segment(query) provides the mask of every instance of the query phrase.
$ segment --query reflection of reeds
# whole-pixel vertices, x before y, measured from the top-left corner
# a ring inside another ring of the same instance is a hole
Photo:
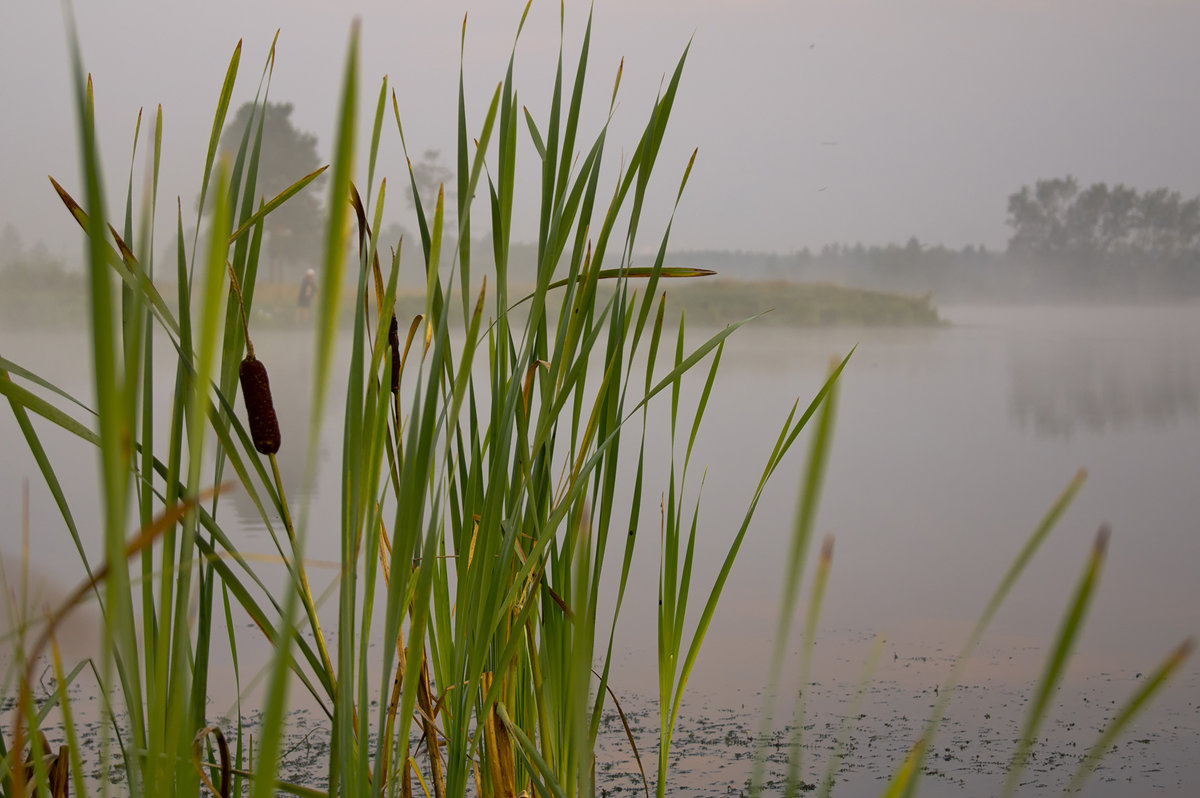
[[[106,221],[91,88],[72,46],[86,189],[82,205],[55,182],[65,206],[87,233],[96,404],[73,415],[0,372],[0,384],[80,552],[81,533],[29,414],[39,415],[99,449],[104,552],[66,608],[92,594],[103,611],[105,653],[96,671],[105,695],[118,692],[125,711],[101,739],[101,762],[119,745],[128,789],[136,795],[198,795],[202,781],[228,794],[273,795],[290,688],[305,689],[331,722],[330,753],[319,787],[282,786],[297,794],[411,796],[413,779],[434,796],[594,795],[598,791],[594,752],[606,698],[614,696],[613,640],[639,538],[658,540],[658,795],[667,792],[670,749],[685,689],[765,486],[814,414],[817,422],[790,553],[784,625],[795,608],[829,444],[840,359],[807,407],[792,406],[714,581],[703,586],[692,570],[701,516],[691,457],[732,324],[689,351],[681,313],[673,348],[660,281],[703,275],[701,269],[664,267],[665,232],[652,265],[632,263],[650,173],[658,158],[687,51],[662,89],[607,206],[601,188],[607,128],[577,152],[590,22],[571,82],[560,60],[546,121],[518,107],[511,61],[477,128],[469,131],[461,76],[453,213],[442,190],[432,208],[422,206],[411,170],[426,288],[402,348],[397,320],[398,244],[385,271],[378,253],[387,181],[374,182],[378,141],[388,111],[386,78],[377,97],[363,196],[354,185],[358,30],[351,34],[330,177],[329,214],[315,318],[311,410],[300,497],[294,508],[284,492],[278,459],[281,440],[265,372],[248,339],[265,217],[315,179],[319,169],[265,202],[254,189],[263,136],[262,104],[230,161],[215,156],[240,63],[241,45],[234,51],[218,101],[199,205],[209,219],[206,247],[185,247],[177,204],[176,310],[154,288],[152,254],[157,158],[136,235],[131,178],[121,233]],[[309,503],[341,312],[354,308],[344,393],[339,515],[334,528],[313,530],[338,542],[335,633],[327,638],[306,573]],[[271,649],[258,726],[216,731],[206,714],[214,647],[225,637],[240,703],[244,647],[265,642]],[[538,155],[541,192],[536,283],[531,293],[514,301],[507,281],[519,139],[527,134]],[[221,524],[214,490],[228,476],[251,503],[287,574],[282,594],[267,589],[263,563]],[[473,274],[470,229],[476,195],[490,214],[494,269]],[[173,395],[153,396],[152,349],[164,336],[178,354]],[[54,659],[76,794],[85,794],[66,687],[80,670],[65,676]],[[660,456],[645,445],[651,400],[668,405],[671,451]],[[804,675],[833,553],[820,557],[805,629]],[[657,523],[641,518],[646,469],[669,471]],[[597,627],[603,573],[619,558],[613,627]],[[359,233],[354,301],[342,303],[351,208]],[[34,708],[25,676],[18,729],[39,732],[45,706]],[[923,752],[919,747],[899,771],[892,792],[911,793]],[[695,407],[682,400],[682,378],[700,366],[707,372]],[[9,773],[21,773],[20,742],[2,759]],[[15,367],[12,371],[49,395],[63,392]],[[265,98],[275,58],[271,47],[257,96]],[[167,440],[155,440],[156,418],[169,415]],[[44,787],[51,779],[35,755],[35,779]],[[802,776],[797,739],[791,789]],[[395,93],[390,107],[406,149]],[[247,422],[235,410],[240,379]],[[611,246],[621,266],[601,269]],[[155,153],[161,145],[161,113],[154,124]]]

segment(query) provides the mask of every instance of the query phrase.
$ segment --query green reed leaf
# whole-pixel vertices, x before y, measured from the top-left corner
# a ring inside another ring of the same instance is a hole
[[[1008,795],[1014,794],[1027,761],[1029,752],[1049,708],[1049,703],[1061,682],[1070,653],[1077,639],[1105,559],[1109,534],[1108,527],[1103,527],[1098,533],[1079,583],[1072,597],[1039,680],[1009,766],[1003,794]]]

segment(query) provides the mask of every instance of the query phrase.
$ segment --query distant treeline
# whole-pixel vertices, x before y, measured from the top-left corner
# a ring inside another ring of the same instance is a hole
[[[1008,198],[1008,221],[1012,234],[1005,250],[990,250],[980,245],[958,249],[926,244],[912,237],[903,245],[834,244],[815,251],[806,248],[789,254],[717,250],[677,251],[668,256],[668,265],[692,265],[716,269],[727,277],[752,280],[779,279],[801,282],[827,281],[853,286],[918,294],[932,292],[936,300],[991,299],[1053,299],[1148,300],[1200,295],[1200,197],[1186,199],[1164,187],[1142,193],[1126,186],[1097,183],[1082,189],[1073,176],[1038,181],[1033,187],[1025,186]]]
[[[1160,188],[1142,193],[1123,185],[1094,184],[1082,190],[1074,177],[1038,181],[1031,190],[1027,185],[1008,199],[1008,222],[1014,231],[1008,245],[1008,259],[1032,264],[1058,285],[1078,286],[1081,290],[1185,293],[1200,293],[1200,196],[1184,200],[1179,193]]]
[[[61,257],[56,257],[42,241],[27,247],[13,224],[5,224],[0,231],[0,328],[50,327],[74,324],[86,318],[87,307],[84,294],[86,282],[82,270],[69,271]]]
[[[994,292],[993,279],[999,270],[995,268],[1003,258],[1003,254],[973,245],[960,250],[923,244],[914,237],[905,244],[878,246],[832,244],[814,252],[806,248],[790,254],[742,251],[700,250],[671,252],[667,255],[666,266],[693,266],[714,269],[724,278],[747,280],[781,280],[810,283],[831,283],[879,291],[892,291],[918,295],[931,294],[940,299]]]
[[[19,233],[12,224],[5,224],[0,233],[0,282],[6,286],[18,288],[55,288],[74,284],[82,278],[81,273],[70,274],[65,267],[63,259],[52,254],[46,245],[40,241],[30,246],[25,245]]]
[[[1009,197],[1007,223],[1012,234],[1004,250],[973,246],[955,249],[910,238],[905,244],[836,244],[784,254],[741,250],[674,250],[667,255],[666,265],[710,268],[733,280],[825,283],[921,296],[932,294],[934,302],[981,301],[1159,300],[1200,296],[1200,197],[1185,199],[1179,193],[1162,188],[1141,192],[1127,186],[1098,183],[1083,188],[1069,175],[1024,186]],[[8,224],[0,233],[0,285],[30,289],[61,289],[75,284],[81,276],[41,245],[25,246],[14,228]],[[508,253],[508,277],[515,286],[531,286],[536,278],[537,244],[513,242]],[[403,248],[400,283],[402,290],[419,290],[424,284],[419,245],[410,234]],[[492,270],[492,243],[482,238],[472,243],[474,273]],[[404,231],[393,224],[382,236],[384,256]],[[609,252],[605,266],[616,267],[616,254]],[[163,257],[173,259],[174,243]],[[565,273],[566,262],[559,262],[558,274]],[[649,266],[649,256],[634,263]]]

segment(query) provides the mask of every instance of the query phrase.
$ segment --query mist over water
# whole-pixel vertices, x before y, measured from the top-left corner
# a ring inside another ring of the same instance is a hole
[[[1052,502],[1080,467],[1088,468],[1088,482],[1004,607],[967,673],[961,710],[1017,719],[1100,524],[1112,524],[1113,538],[1097,596],[1057,711],[1077,720],[1093,704],[1122,700],[1174,645],[1199,631],[1200,495],[1194,484],[1200,469],[1200,351],[1188,344],[1200,333],[1200,306],[1165,307],[944,307],[950,326],[926,329],[743,329],[728,343],[689,475],[693,501],[702,476],[696,592],[712,582],[788,409],[798,396],[804,406],[822,383],[831,357],[858,347],[843,376],[831,460],[815,533],[836,538],[833,567],[814,656],[814,673],[821,685],[811,710],[833,712],[854,692],[873,638],[887,638],[877,681],[885,695],[868,713],[905,712],[915,723],[1005,569]],[[733,707],[749,712],[759,706],[807,439],[802,438],[764,496],[690,683],[690,704],[703,718]],[[0,543],[11,584],[21,546],[17,513],[22,479],[31,482],[31,562],[35,573],[54,575],[49,584],[72,585],[83,571],[10,413],[0,417],[0,500],[11,510]],[[633,705],[654,695],[658,487],[647,490],[634,568],[617,639],[614,685]],[[256,334],[258,356],[268,363],[285,441],[280,460],[290,498],[298,502],[309,390],[308,334],[281,331]],[[1200,772],[1172,754],[1200,746],[1200,669],[1193,660],[1130,734],[1159,737],[1166,764],[1145,784],[1167,784],[1167,795],[1200,783]],[[334,404],[325,419],[309,520],[311,560],[337,561],[341,409]],[[4,335],[3,356],[34,367],[69,390],[83,390],[90,373],[83,333],[8,333]],[[40,423],[55,468],[72,496],[86,536],[95,498],[95,453]],[[249,553],[274,554],[257,512],[239,489],[221,500],[225,522]],[[669,433],[656,410],[647,433],[648,467],[667,474]],[[318,594],[336,577],[336,568],[314,569]],[[999,709],[986,702],[987,690],[1010,696]],[[165,403],[171,370],[164,368],[157,400]],[[681,401],[694,404],[699,385],[692,383]],[[976,704],[969,690],[987,687]]]
[[[666,265],[712,269],[731,282],[712,290],[731,307],[735,280],[753,303],[825,291],[819,283],[902,294],[901,303],[937,306],[942,318],[908,315],[909,327],[789,327],[803,314],[778,312],[730,339],[691,463],[683,517],[698,503],[698,547],[689,622],[694,624],[789,409],[809,403],[835,358],[858,347],[842,377],[832,452],[808,567],[824,536],[834,540],[832,572],[814,652],[807,759],[821,766],[844,719],[854,744],[835,795],[873,795],[907,752],[972,624],[1028,535],[1080,467],[1088,482],[1007,601],[962,678],[923,795],[992,794],[1097,529],[1111,525],[1112,539],[1089,621],[1043,736],[1026,794],[1052,793],[1118,705],[1181,639],[1200,631],[1200,221],[1200,117],[1187,76],[1200,70],[1200,5],[1163,0],[956,4],[938,0],[736,4],[609,0],[596,13],[580,132],[608,131],[601,197],[619,180],[651,104],[686,46],[687,64],[631,255],[635,266],[652,262],[662,230],[672,219]],[[443,180],[453,209],[458,64],[472,137],[508,61],[522,3],[230,4],[173,7],[117,0],[112,5],[0,4],[0,150],[0,353],[91,404],[91,345],[78,323],[88,311],[81,236],[45,178],[50,173],[82,199],[66,30],[74,13],[85,67],[92,75],[110,211],[119,216],[130,165],[131,213],[139,213],[159,102],[165,129],[152,251],[156,279],[175,266],[177,226],[194,248],[201,169],[223,73],[240,38],[241,68],[224,134],[254,95],[256,73],[280,29],[270,95],[306,146],[257,185],[268,196],[330,159],[346,33],[357,18],[363,34],[358,168],[364,169],[375,83],[386,74],[406,129],[407,153],[386,117],[376,175],[393,183],[377,232],[382,252],[403,237],[399,290],[416,307],[425,284],[415,212],[403,189],[409,152],[430,205]],[[805,433],[764,494],[691,679],[673,784],[684,795],[738,794],[760,707],[775,700],[787,725],[802,641],[794,630],[780,696],[762,696],[808,440]],[[300,330],[295,291],[306,268],[317,267],[330,199],[318,182],[273,216],[308,207],[287,227],[267,231],[252,329],[270,375],[284,442],[278,462],[289,501],[304,508],[310,573],[327,629],[335,628],[344,372],[336,374],[315,454],[315,484],[304,485],[312,375],[310,334]],[[84,568],[12,414],[0,409],[0,614],[10,620],[40,615],[83,579]],[[662,490],[691,430],[670,431],[664,393],[647,417],[648,477],[611,683],[637,724],[656,729],[656,607]],[[1122,741],[1087,794],[1200,795],[1200,657],[1194,657]],[[531,126],[548,132],[547,103],[561,43],[571,70],[589,5],[534,3],[513,65]],[[96,452],[53,425],[34,419],[79,524],[88,561],[100,561]],[[540,156],[521,128],[508,268],[513,286],[536,280]],[[285,577],[260,507],[238,486],[218,498],[218,518],[275,590]],[[94,603],[75,610],[58,640],[68,661],[97,654],[103,621]],[[176,373],[175,353],[160,334],[151,378],[161,447]],[[827,296],[805,320],[902,324],[880,299],[846,293],[856,315],[837,315]],[[481,185],[471,225],[474,275],[491,270],[490,217]],[[251,673],[272,653],[248,619],[238,619],[241,663]],[[224,651],[214,651],[213,706],[225,711],[236,699]],[[706,371],[687,376],[681,403],[695,405]],[[616,575],[610,571],[600,612],[612,612]],[[880,658],[869,688],[860,675],[875,649]],[[618,562],[625,531],[616,529],[607,557]],[[134,119],[142,119],[136,158],[128,161]],[[628,491],[616,496],[618,526],[627,511]],[[618,63],[624,81],[608,117]],[[612,744],[605,766],[629,756]],[[266,152],[286,150],[272,134]]]

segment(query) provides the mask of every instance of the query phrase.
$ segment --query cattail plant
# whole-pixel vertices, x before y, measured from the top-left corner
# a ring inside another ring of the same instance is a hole
[[[261,454],[272,455],[280,451],[281,437],[278,423],[273,405],[267,371],[263,363],[254,356],[253,349],[248,344],[249,350],[239,369],[239,376],[251,434],[256,450]]]
[[[388,339],[392,354],[391,367],[391,381],[390,386],[392,394],[398,394],[400,381],[401,365],[401,356],[398,332],[398,323],[394,313],[391,318],[389,326]]]
[[[237,294],[247,352],[239,367],[239,377],[251,435],[256,450],[263,455],[274,455],[279,451],[281,442],[280,430],[272,399],[268,375],[264,364],[256,358],[245,314],[244,300],[235,273],[230,269],[231,289]]]

